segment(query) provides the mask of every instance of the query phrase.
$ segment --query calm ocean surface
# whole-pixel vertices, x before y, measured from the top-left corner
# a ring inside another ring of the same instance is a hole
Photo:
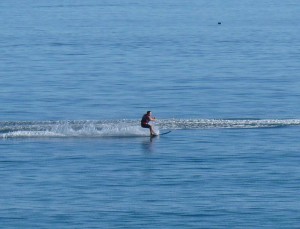
[[[123,0],[49,1],[27,1],[5,0],[0,2],[0,177],[0,228],[300,228],[300,140],[300,42],[299,23],[300,2],[296,0],[211,1],[205,0],[127,1]],[[154,125],[158,132],[172,130],[170,134],[151,139],[147,136],[149,131],[139,127],[139,120],[148,109],[159,119]]]

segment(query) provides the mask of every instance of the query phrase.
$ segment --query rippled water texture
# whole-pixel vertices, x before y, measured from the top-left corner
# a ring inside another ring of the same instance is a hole
[[[0,227],[7,228],[235,228],[299,228],[300,132],[300,66],[299,2],[295,0],[210,1],[198,0],[138,0],[32,1],[1,0],[0,5],[0,184]],[[165,135],[149,138],[149,130],[140,128],[140,118],[149,109],[157,119],[154,125],[156,132],[172,131]]]

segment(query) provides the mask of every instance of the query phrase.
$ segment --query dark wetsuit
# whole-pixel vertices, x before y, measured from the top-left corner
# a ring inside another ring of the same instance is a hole
[[[141,122],[141,127],[146,128],[150,128],[150,125],[148,124],[150,120],[150,116],[146,114],[144,115],[143,116]]]

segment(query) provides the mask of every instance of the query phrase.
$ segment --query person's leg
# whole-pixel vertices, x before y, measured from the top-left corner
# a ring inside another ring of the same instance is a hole
[[[149,128],[150,132],[150,135],[155,135],[155,133],[151,125],[147,124],[142,124],[141,127],[145,128]]]
[[[152,126],[150,124],[150,135],[155,135],[155,133]]]

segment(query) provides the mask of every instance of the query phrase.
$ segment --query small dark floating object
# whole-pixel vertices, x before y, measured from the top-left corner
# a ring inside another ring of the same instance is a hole
[[[221,22],[218,22],[218,25],[221,25]]]

